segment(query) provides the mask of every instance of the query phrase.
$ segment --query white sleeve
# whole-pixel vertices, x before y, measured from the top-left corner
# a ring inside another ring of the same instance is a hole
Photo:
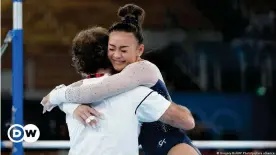
[[[167,100],[161,95],[154,91],[151,91],[140,103],[137,108],[135,112],[137,116],[139,121],[144,122],[153,122],[159,120],[159,119],[165,112],[169,107],[171,104],[171,102]]]
[[[100,101],[106,98],[128,91],[137,87],[141,85],[149,87],[155,85],[158,80],[158,75],[157,71],[159,71],[157,67],[153,64],[147,61],[141,61],[130,64],[124,70],[119,73],[113,75],[105,78],[99,83],[93,84],[82,85],[78,87],[68,87],[64,90],[61,89],[57,96],[58,96],[57,100],[61,103],[65,102],[82,103],[90,103]]]
[[[75,110],[80,104],[75,104],[69,103],[67,104],[60,104],[59,106],[60,110],[67,114],[72,115],[72,117]]]

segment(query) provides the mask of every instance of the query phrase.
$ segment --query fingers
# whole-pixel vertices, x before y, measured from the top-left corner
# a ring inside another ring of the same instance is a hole
[[[86,125],[86,124],[84,120],[80,118],[79,120],[80,120],[82,124]]]
[[[46,107],[48,112],[50,112],[55,106],[54,104],[53,106],[50,102],[44,107]]]
[[[98,119],[97,117],[90,114],[89,115],[91,116],[87,117],[86,121],[86,125],[87,124],[93,127],[94,128],[98,127],[99,124]]]
[[[96,118],[97,116],[96,117],[90,114],[89,111],[85,111],[84,114],[86,117],[85,121],[86,123],[86,124],[90,125],[94,128],[96,128],[97,124]]]
[[[81,121],[82,124],[86,125],[85,119],[83,119],[83,118],[79,116],[74,116],[80,121]]]
[[[90,121],[88,124],[94,128],[98,127],[98,123],[99,125],[98,120],[95,116],[91,116],[89,117]]]
[[[85,122],[86,124],[92,126],[93,129],[94,127],[94,129],[98,127],[99,127],[99,123],[97,118],[95,116],[91,116],[89,117],[85,120]]]
[[[86,115],[87,119],[88,118],[91,116],[92,116],[88,110],[87,111],[83,111],[83,114]]]
[[[47,112],[48,111],[49,112],[56,106],[47,101],[46,104],[44,99],[42,99],[44,100],[40,103],[43,107],[43,113],[42,111],[43,114]]]
[[[104,114],[103,114],[99,112],[93,108],[92,107],[88,107],[89,112],[93,115],[100,119],[104,120]]]
[[[46,103],[49,101],[45,98],[47,97],[43,97],[42,101],[41,102],[41,103],[43,106],[47,104]]]
[[[97,117],[100,117],[101,115],[101,113],[100,113],[93,108],[89,107],[88,108],[89,113]]]
[[[97,122],[94,121],[94,119],[95,117],[96,116],[91,115],[88,110],[86,112],[83,108],[82,110],[84,110],[77,113],[75,113],[75,117],[79,120],[85,125],[88,125],[95,126]],[[92,117],[94,117],[94,118],[90,119]]]
[[[47,110],[44,106],[43,109],[43,113],[42,111],[43,114],[46,113]]]
[[[53,105],[53,104],[49,102],[50,98],[50,96],[51,92],[52,92],[57,89],[59,89],[63,87],[65,87],[65,86],[63,83],[62,85],[56,86],[56,88],[51,91],[47,96],[43,97],[42,101],[40,103],[43,107],[43,114],[48,111],[49,112],[57,105]]]
[[[89,125],[93,127],[94,128],[95,128],[99,127],[99,123],[97,119],[95,118],[94,120],[90,121]]]
[[[86,124],[86,120],[89,118],[84,114],[80,114],[79,117],[80,115],[79,119],[80,117],[83,123],[84,121],[84,124]]]
[[[92,126],[94,128],[98,127],[99,125],[99,118],[102,119],[103,119],[103,115],[99,112],[93,108],[90,107],[86,105],[80,105],[76,110],[75,108],[74,115],[78,120],[79,120],[86,125],[86,124]]]

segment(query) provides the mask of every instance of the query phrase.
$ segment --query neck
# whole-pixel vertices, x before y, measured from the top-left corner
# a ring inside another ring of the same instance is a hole
[[[98,69],[97,72],[98,73],[110,74],[111,72],[111,70],[109,69]]]
[[[137,58],[137,63],[138,61],[142,61],[144,60],[140,57]]]

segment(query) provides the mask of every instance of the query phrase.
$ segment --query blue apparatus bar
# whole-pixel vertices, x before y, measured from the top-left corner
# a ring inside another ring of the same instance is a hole
[[[13,123],[23,125],[23,80],[24,76],[23,71],[24,67],[23,60],[24,56],[23,55],[23,29],[22,24],[23,26],[22,19],[23,15],[22,4],[22,0],[13,0],[13,34],[14,36],[12,40],[12,98],[13,102],[12,111]],[[23,155],[24,153],[23,144],[24,143],[21,142],[17,143],[13,143],[13,147],[12,152],[13,155]]]

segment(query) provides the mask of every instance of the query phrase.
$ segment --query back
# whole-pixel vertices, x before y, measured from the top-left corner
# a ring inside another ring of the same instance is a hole
[[[175,145],[181,143],[182,143],[184,138],[190,143],[189,139],[184,132],[182,132],[178,129],[171,126],[163,123],[159,121],[155,122],[147,123],[143,123],[141,130],[141,132],[139,138],[139,142],[142,146],[144,151],[148,154],[153,155],[160,155],[167,154],[170,149],[171,148]],[[157,91],[157,92],[168,100],[171,100],[170,96],[165,84],[161,73],[159,69],[153,64],[151,62],[145,61],[147,63],[155,70],[155,73],[158,78],[157,82],[152,86],[151,87],[152,90]]]
[[[138,138],[139,126],[137,116],[135,115],[135,111],[138,106],[143,99],[148,93],[143,87],[139,87],[132,90],[113,97],[107,99],[97,103],[93,103],[93,108],[100,112],[104,114],[105,119],[99,121],[99,127],[96,129],[94,129],[90,126],[85,126],[71,116],[67,116],[67,121],[69,130],[71,145],[70,154],[76,154],[89,155],[93,154],[98,155],[138,155],[139,151],[138,144]],[[98,82],[102,78],[98,78],[93,82]],[[87,84],[85,79],[83,84]]]

